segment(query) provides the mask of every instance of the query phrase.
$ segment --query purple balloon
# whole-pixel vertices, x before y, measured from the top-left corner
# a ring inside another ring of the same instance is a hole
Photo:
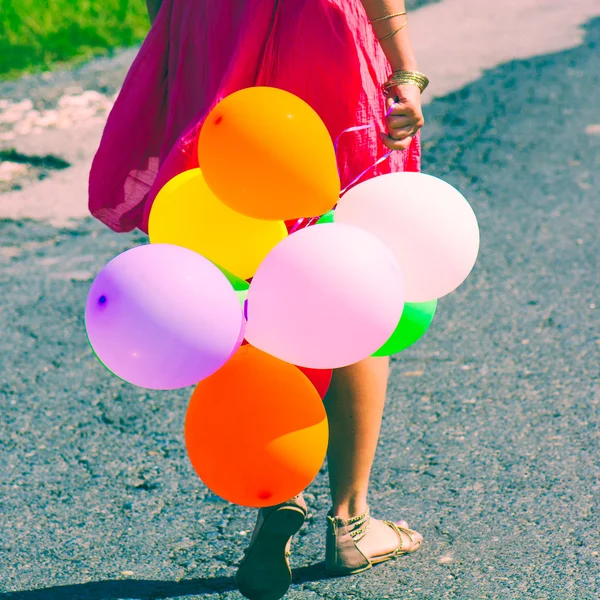
[[[245,322],[238,297],[228,280],[214,264],[199,254],[183,247],[165,244],[152,244],[137,247],[120,254],[102,269],[92,284],[86,303],[86,326],[89,339],[94,351],[107,368],[123,379],[140,387],[159,390],[178,389],[198,383],[222,367],[242,344]]]

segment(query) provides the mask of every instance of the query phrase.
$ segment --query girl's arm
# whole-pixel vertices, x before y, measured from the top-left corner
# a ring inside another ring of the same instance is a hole
[[[392,18],[381,18],[400,13],[406,13],[405,0],[361,0],[369,20],[373,21],[372,26],[383,50],[394,71],[403,70],[417,70],[417,62],[413,52],[412,44],[410,39],[407,25],[403,26],[407,21],[407,14],[401,14]],[[400,28],[399,32],[393,33]]]
[[[162,1],[163,0],[146,0],[146,4],[149,17],[151,24],[153,24],[158,14]]]
[[[404,0],[361,0],[363,6],[384,53],[394,71],[418,71],[417,65],[408,31],[408,23]],[[387,134],[381,132],[380,137],[384,145],[391,150],[405,150],[410,144],[412,139],[424,124],[419,87],[412,84],[396,84],[388,91],[387,106],[393,110],[386,120]]]

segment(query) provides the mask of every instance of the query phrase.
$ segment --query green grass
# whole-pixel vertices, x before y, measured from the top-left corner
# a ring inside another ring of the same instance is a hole
[[[0,0],[0,80],[14,79],[23,74],[48,70],[57,66],[82,62],[94,56],[110,54],[113,50],[134,45],[142,41],[150,28],[144,0]]]

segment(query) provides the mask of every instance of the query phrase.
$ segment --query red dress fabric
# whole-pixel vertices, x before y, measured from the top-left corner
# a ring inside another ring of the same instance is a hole
[[[345,134],[339,144],[337,159],[343,188],[387,151],[377,136],[384,129],[385,99],[379,89],[391,70],[358,0],[164,0],[158,16],[129,71],[109,117],[91,169],[89,181],[89,207],[91,214],[116,232],[126,232],[138,228],[145,232],[153,199],[165,183],[183,171],[199,167],[196,146],[197,135],[208,113],[223,98],[243,88],[259,85],[281,88],[302,98],[320,115],[334,140],[344,129],[376,122],[377,128]],[[420,171],[420,143],[418,134],[405,152],[397,152],[368,173],[365,179],[393,171]],[[235,168],[235,145],[232,139],[231,164]]]

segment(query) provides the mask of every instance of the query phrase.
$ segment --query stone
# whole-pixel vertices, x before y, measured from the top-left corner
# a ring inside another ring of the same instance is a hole
[[[27,166],[22,164],[8,161],[3,161],[5,162],[0,162],[0,181],[6,182],[10,181],[23,174],[27,172]]]

